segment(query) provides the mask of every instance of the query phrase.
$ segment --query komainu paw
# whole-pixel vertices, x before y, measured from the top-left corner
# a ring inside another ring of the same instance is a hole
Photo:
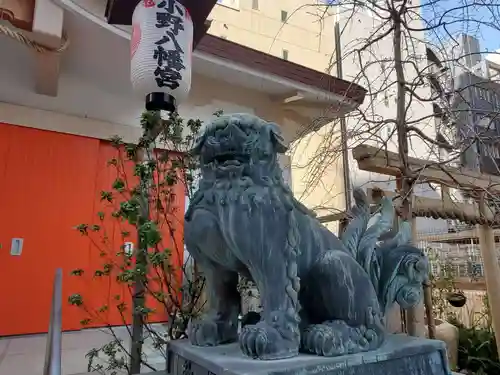
[[[224,321],[220,319],[212,319],[208,317],[207,318],[193,321],[190,323],[188,335],[190,341],[193,345],[200,346],[215,346],[226,343],[236,342],[238,338],[237,327],[233,324],[227,321]]]
[[[245,326],[240,334],[239,340],[241,349],[244,354],[250,357],[263,360],[282,359],[297,356],[299,347],[297,340],[292,338],[284,338],[278,330],[265,322],[262,321],[254,325]]]
[[[302,343],[301,348],[303,352],[323,356],[330,357],[356,353],[371,350],[379,346],[380,337],[374,329],[368,329],[364,326],[356,327],[350,327],[343,321],[333,321],[322,324],[312,325],[306,328],[302,335]]]

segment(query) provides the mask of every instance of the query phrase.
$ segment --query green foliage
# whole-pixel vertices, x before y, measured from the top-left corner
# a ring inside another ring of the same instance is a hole
[[[119,192],[124,192],[125,190],[125,183],[122,179],[118,177],[114,182],[112,186],[113,189]]]
[[[72,277],[73,276],[82,276],[84,274],[84,270],[82,269],[76,269],[71,272]]]
[[[455,312],[451,309],[449,304],[447,301],[447,296],[449,293],[458,291],[455,285],[455,278],[452,265],[448,260],[443,261],[441,264],[439,275],[430,274],[430,279],[432,286],[432,304],[434,316],[442,320],[448,321],[457,319]],[[438,262],[437,254],[430,249],[428,249],[427,254],[430,262]]]
[[[113,200],[113,196],[112,192],[108,191],[102,191],[101,194],[101,201],[107,201],[111,203]]]
[[[75,306],[82,306],[83,304],[83,299],[81,295],[79,294],[72,294],[68,299],[69,304]]]
[[[140,317],[146,336],[140,339],[139,346],[147,344],[162,349],[166,341],[184,337],[189,319],[198,314],[203,306],[200,299],[204,281],[184,264],[178,264],[175,259],[183,259],[184,245],[175,240],[176,227],[183,224],[179,220],[179,209],[176,197],[180,185],[188,197],[192,195],[197,178],[198,161],[188,152],[193,148],[202,125],[200,120],[184,120],[176,113],[171,114],[167,119],[163,119],[159,112],[145,112],[140,119],[143,133],[137,144],[126,144],[117,136],[111,138],[111,144],[116,150],[116,155],[108,161],[107,166],[115,176],[109,190],[100,191],[101,206],[96,215],[96,223],[79,224],[75,228],[81,235],[87,237],[98,254],[101,263],[96,269],[86,270],[78,268],[71,272],[72,277],[88,277],[93,281],[101,283],[115,282],[124,285],[130,292],[130,296],[115,294],[101,306],[92,306],[82,293],[75,293],[68,297],[69,304],[82,310],[87,315],[81,322],[82,326],[105,326],[115,338],[104,346],[92,349],[87,355],[90,371],[113,373],[125,371],[131,373],[130,363],[135,360],[130,349],[125,347],[108,320],[111,313],[121,315],[124,325],[130,323],[132,317]],[[159,306],[168,313],[168,323],[164,333],[151,323],[150,318],[159,312]],[[133,253],[126,253],[125,242],[135,243]],[[142,364],[154,371],[145,358],[141,357]],[[167,150],[157,150],[156,141],[165,146]],[[107,296],[108,288],[102,288],[103,296]],[[163,239],[162,234],[169,234],[168,238]]]
[[[458,356],[457,371],[473,375],[496,375],[500,374],[500,362],[498,357],[494,332],[492,327],[491,316],[487,296],[483,297],[484,313],[475,313],[470,317],[467,325],[460,321],[457,315],[451,308],[447,300],[448,293],[457,292],[461,292],[456,288],[455,281],[455,277],[451,262],[446,260],[441,263],[440,271],[438,275],[431,275],[431,279],[433,284],[432,294],[433,310],[435,317],[449,322],[457,327],[459,331]],[[437,255],[431,251],[427,251],[430,262],[437,262]],[[468,308],[465,305],[462,309]]]
[[[88,225],[86,224],[80,224],[75,227],[76,231],[77,230],[83,235],[88,235]]]
[[[497,375],[500,373],[500,362],[497,354],[497,350],[494,332],[491,326],[487,327],[483,327],[478,325],[473,325],[472,327],[468,327],[457,321],[453,322],[459,329],[459,344],[458,367],[460,371],[465,370],[474,374]]]

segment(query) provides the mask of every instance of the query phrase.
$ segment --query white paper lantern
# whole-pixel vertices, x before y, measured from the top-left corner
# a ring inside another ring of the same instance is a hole
[[[174,111],[178,103],[182,102],[188,95],[191,85],[191,68],[193,36],[193,24],[187,9],[176,0],[141,0],[135,9],[132,20],[131,59],[131,80],[134,90],[146,97],[146,110],[163,110]]]

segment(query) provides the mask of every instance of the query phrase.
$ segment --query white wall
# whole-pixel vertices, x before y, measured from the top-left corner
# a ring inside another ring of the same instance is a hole
[[[216,5],[209,17],[212,21],[209,33],[278,57],[282,58],[284,49],[288,54],[288,60],[313,69],[324,72],[329,65],[331,54],[334,48],[333,31],[333,17],[324,14],[326,8],[317,6],[314,1],[304,0],[258,0],[258,9],[253,9],[253,0],[223,0],[222,5]],[[288,17],[286,23],[281,21],[281,11],[286,12]]]
[[[383,90],[375,96],[369,92],[361,109],[368,120],[379,121],[396,118],[396,92],[394,64],[394,55],[391,36],[385,37],[371,46],[367,52],[362,55],[364,66],[360,66],[356,50],[365,44],[368,38],[373,39],[386,30],[382,28],[378,33],[374,34],[374,29],[380,26],[380,21],[372,17],[369,11],[360,9],[351,17],[351,12],[341,11],[342,49],[344,79],[353,81],[369,89],[374,93],[391,84],[389,88]],[[350,148],[359,144],[368,144],[379,147],[385,143],[389,151],[397,152],[398,146],[393,124],[386,124],[377,132],[367,130],[369,124],[359,119],[348,119],[348,129],[357,135],[349,138]],[[414,125],[432,139],[435,139],[436,130],[431,102],[420,102],[414,98],[407,114],[407,121],[417,121]],[[374,173],[359,170],[356,163],[351,154],[350,163],[351,167],[350,172],[352,184],[356,186],[376,186],[389,190],[396,190],[395,178]],[[413,133],[409,140],[409,152],[410,156],[437,162],[439,156],[437,148],[427,143]],[[414,33],[411,36],[411,42],[408,49],[403,49],[403,59],[411,55],[414,62],[423,70],[427,65],[426,54],[423,35]],[[424,230],[438,226],[445,226],[444,222],[419,218],[417,224],[419,230]],[[439,194],[427,185],[418,185],[415,189],[416,195],[438,198]],[[423,87],[418,89],[417,93],[424,98],[431,98],[430,87]],[[405,77],[410,83],[416,76],[415,71],[411,69],[405,69]],[[412,21],[417,27],[422,24],[421,20],[416,19]]]

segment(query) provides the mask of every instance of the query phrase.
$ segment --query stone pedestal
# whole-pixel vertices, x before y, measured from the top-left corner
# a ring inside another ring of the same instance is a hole
[[[313,375],[450,375],[447,362],[445,344],[440,341],[409,337],[405,335],[391,335],[380,349],[371,352],[332,358],[328,358],[309,355],[301,355],[294,358],[275,361],[262,361],[250,359],[242,355],[237,344],[232,344],[209,348],[204,348],[191,346],[187,341],[177,341],[169,343],[168,350],[168,374],[173,375]]]

